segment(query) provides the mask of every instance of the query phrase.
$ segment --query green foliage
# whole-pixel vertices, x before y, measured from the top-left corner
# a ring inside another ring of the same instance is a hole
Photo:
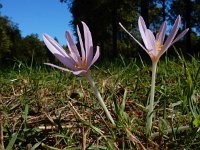
[[[180,55],[177,51],[180,61],[184,67],[184,75],[185,79],[182,81],[184,84],[184,86],[181,92],[182,93],[183,101],[183,110],[188,113],[192,113],[193,118],[197,118],[200,113],[200,111],[197,100],[197,95],[199,92],[198,81],[200,74],[200,66],[198,62],[194,61],[195,59],[196,58],[192,58],[191,62],[191,66],[188,66],[186,62],[185,57],[184,59],[182,52]],[[176,49],[174,50],[178,51]],[[193,69],[190,69],[191,68]]]
[[[173,0],[171,4],[170,7],[171,5],[169,12],[170,10],[170,15],[169,19],[173,22],[173,21],[179,13],[182,17],[183,21],[187,21],[186,15],[187,7],[188,7],[186,1],[178,0],[174,0],[174,2]],[[199,13],[200,11],[200,1],[198,0],[190,0],[191,6],[191,11],[190,9],[191,17],[192,17],[190,21],[191,21],[191,28],[195,30],[192,30],[199,33],[200,31],[200,23],[199,25],[200,17]]]
[[[42,64],[47,61],[50,60],[53,62],[56,60],[52,59],[52,55],[48,53],[46,46],[39,39],[37,34],[32,34],[22,38],[19,30],[17,25],[12,22],[12,21],[7,18],[9,17],[0,17],[0,64],[13,64],[14,61],[20,61],[24,63],[31,64]]]
[[[0,60],[6,57],[6,55],[7,55],[11,52],[11,48],[12,44],[10,40],[10,39],[6,33],[4,29],[1,28],[0,33],[1,31],[0,36],[1,34],[0,39]]]
[[[146,115],[146,104],[148,99],[151,74],[149,65],[144,62],[142,66],[136,60],[128,61],[122,58],[112,62],[105,62],[96,67],[92,71],[92,76],[96,82],[105,100],[107,106],[116,122],[117,126],[113,127],[107,119],[101,108],[96,102],[96,98],[91,90],[88,83],[81,77],[76,77],[69,73],[64,73],[53,68],[43,66],[33,67],[23,63],[17,64],[11,68],[6,68],[0,71],[0,86],[1,84],[0,95],[1,99],[0,104],[0,110],[4,118],[3,123],[4,133],[4,146],[10,145],[14,148],[45,149],[81,149],[83,141],[83,134],[86,138],[86,145],[87,149],[115,149],[116,145],[120,149],[139,149],[137,144],[132,143],[125,129],[129,129],[132,134],[146,146],[155,150],[155,143],[164,149],[175,147],[177,149],[181,149],[186,147],[190,149],[199,147],[199,115],[193,119],[192,109],[187,104],[188,113],[184,113],[182,107],[182,103],[189,87],[186,79],[185,69],[182,60],[171,60],[167,58],[159,62],[158,74],[157,75],[156,95],[155,113],[157,114],[154,120],[154,125],[153,132],[159,132],[157,137],[153,139],[154,144],[146,141],[146,136],[144,136]],[[193,57],[193,61],[185,61],[192,79],[192,85],[196,91],[195,96],[195,107],[199,109],[200,105],[199,100],[199,90],[200,84],[199,76],[197,76],[198,68],[193,66],[198,66],[199,61]],[[179,131],[179,127],[184,127],[185,131]],[[172,128],[173,132],[167,131]],[[162,116],[165,112],[165,117]],[[13,133],[17,133],[17,136]]]
[[[74,16],[72,22],[73,27],[74,27],[82,21],[86,22],[90,28],[93,36],[94,43],[95,45],[99,45],[101,48],[101,56],[105,58],[105,57],[116,56],[119,52],[118,48],[113,50],[115,43],[119,44],[125,39],[120,35],[124,33],[122,33],[118,25],[118,22],[122,22],[126,25],[130,25],[133,27],[137,26],[136,25],[136,17],[137,15],[135,11],[136,7],[134,6],[136,6],[135,2],[128,1],[126,0],[122,1],[114,0],[95,0],[97,1],[92,0],[88,0],[84,1],[83,1],[76,0],[72,1],[70,10],[73,16]],[[121,53],[122,55],[126,55],[130,54],[130,47],[128,50],[128,54],[124,53]],[[130,45],[130,41],[128,41],[129,46]],[[120,44],[119,47],[121,47]]]
[[[47,61],[47,51],[44,44],[38,39],[38,35],[36,34],[32,34],[27,36],[20,41],[19,48],[15,55],[15,59],[20,60],[20,61],[29,63],[31,62],[35,64],[42,64]]]
[[[177,0],[150,0],[146,1],[142,0],[137,1],[129,0],[89,0],[82,1],[76,0],[60,0],[60,2],[68,3],[68,6],[73,16],[72,25],[75,29],[77,24],[78,24],[82,21],[86,22],[90,28],[93,36],[94,45],[99,45],[101,49],[101,54],[102,58],[115,58],[121,55],[127,58],[133,57],[137,56],[139,49],[129,36],[119,27],[118,23],[120,22],[139,40],[140,40],[137,23],[138,16],[144,14],[149,23],[149,28],[153,30],[156,35],[162,22],[166,20],[168,25],[172,25],[178,14],[180,14],[183,20],[182,28],[191,27],[192,30],[188,32],[187,39],[184,43],[178,42],[183,50],[186,46],[187,51],[185,52],[192,54],[198,54],[199,36],[199,16],[200,6],[199,0],[190,1],[191,5],[191,10],[187,9],[187,5],[185,1]],[[187,11],[191,13],[191,18],[189,19],[185,16]],[[142,9],[144,1],[147,6],[147,9]],[[190,25],[188,19],[192,24]]]
[[[6,57],[10,56],[15,45],[18,39],[20,39],[20,36],[19,31],[16,25],[12,22],[6,17],[0,17],[0,62],[1,62],[6,59]]]
[[[200,114],[197,116],[196,117],[193,122],[193,124],[197,129],[200,125]]]

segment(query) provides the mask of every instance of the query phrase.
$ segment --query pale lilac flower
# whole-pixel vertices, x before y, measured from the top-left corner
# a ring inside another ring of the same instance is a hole
[[[50,63],[44,63],[51,66],[62,70],[71,72],[76,75],[82,75],[87,74],[91,66],[92,65],[96,62],[99,57],[99,46],[97,46],[96,52],[94,56],[93,55],[93,43],[91,33],[87,25],[83,22],[82,21],[83,26],[84,36],[84,44],[78,26],[77,27],[77,31],[80,45],[81,51],[79,52],[77,47],[71,35],[67,30],[66,34],[67,44],[69,49],[69,53],[66,52],[53,38],[46,34],[43,34],[43,38],[44,42],[50,51],[54,54],[56,58],[58,58],[60,62],[68,68],[64,68]]]
[[[189,29],[186,29],[181,33],[177,36],[176,36],[180,25],[181,19],[181,18],[179,15],[176,20],[168,37],[164,43],[165,38],[166,28],[166,22],[163,22],[163,23],[160,28],[159,31],[156,36],[148,29],[147,28],[145,23],[142,17],[139,17],[138,23],[139,29],[142,39],[144,43],[144,46],[136,39],[120,24],[120,25],[136,42],[148,53],[151,58],[152,62],[152,79],[151,84],[150,99],[148,107],[147,121],[146,124],[147,131],[147,135],[151,135],[153,120],[154,103],[155,89],[155,84],[156,74],[157,64],[159,59],[163,54],[169,47],[180,39],[186,34]]]
[[[99,48],[97,45],[97,49],[95,54],[93,57],[93,43],[91,33],[87,25],[83,22],[82,21],[83,26],[84,38],[84,44],[78,27],[77,25],[77,30],[80,46],[81,51],[79,52],[76,45],[75,44],[70,33],[66,31],[66,35],[67,43],[69,49],[69,53],[66,52],[53,38],[46,34],[43,34],[43,38],[45,43],[48,48],[55,56],[55,57],[59,59],[59,61],[63,63],[67,68],[65,68],[52,64],[48,63],[44,63],[51,66],[62,70],[71,72],[76,75],[84,75],[90,84],[94,92],[98,99],[100,104],[104,110],[108,118],[109,118],[113,125],[115,125],[114,119],[112,117],[103,100],[95,84],[90,75],[89,68],[90,70],[91,65],[92,65],[96,62],[99,57],[100,53],[99,52]]]
[[[181,20],[180,14],[176,20],[168,37],[164,43],[165,38],[166,28],[166,22],[163,22],[163,23],[160,28],[159,31],[155,37],[151,30],[147,29],[146,25],[142,17],[140,15],[138,22],[139,30],[145,46],[144,46],[129,33],[124,27],[120,24],[123,29],[142,47],[149,55],[150,56],[152,61],[154,62],[159,60],[159,59],[168,48],[173,44],[179,40],[186,34],[189,29],[186,29],[181,33],[177,36],[176,36],[180,26]]]

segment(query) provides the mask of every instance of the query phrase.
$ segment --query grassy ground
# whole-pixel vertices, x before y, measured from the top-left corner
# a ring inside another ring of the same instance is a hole
[[[30,67],[20,63],[16,63],[12,68],[5,68],[0,70],[0,99],[1,125],[0,129],[4,131],[1,134],[1,140],[2,148],[8,149],[56,149],[106,149],[142,149],[142,145],[148,149],[198,149],[200,146],[200,80],[199,70],[200,62],[196,59],[185,61],[180,55],[178,60],[169,60],[166,58],[159,62],[158,67],[156,83],[155,107],[153,129],[153,134],[151,138],[147,139],[145,133],[145,126],[147,110],[146,107],[150,90],[151,76],[151,64],[138,62],[134,60],[127,62],[120,60],[111,63],[105,62],[91,69],[92,76],[96,83],[117,125],[116,127],[110,124],[85,78],[51,68],[47,66]],[[127,128],[132,134],[132,136],[128,135]]]

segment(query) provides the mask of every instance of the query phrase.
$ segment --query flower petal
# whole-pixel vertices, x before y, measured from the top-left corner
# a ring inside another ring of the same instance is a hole
[[[166,41],[163,47],[162,52],[160,52],[160,56],[172,45],[172,41],[173,41],[178,31],[180,25],[181,19],[180,15],[179,15],[176,20],[171,31],[169,36]]]
[[[75,75],[79,75],[87,73],[87,71],[85,70],[76,70],[78,71],[73,71],[71,72]]]
[[[80,74],[88,72],[85,70],[81,70],[73,71],[66,68],[61,67],[50,63],[45,63],[43,64],[48,65],[55,68],[65,71],[70,72],[76,75],[80,75]]]
[[[149,49],[148,50],[152,51],[155,56],[157,55],[156,41],[154,36],[152,32],[148,29],[145,31],[148,47],[149,45]]]
[[[50,50],[55,57],[66,66],[71,69],[75,68],[74,67],[74,62],[71,58],[57,42],[52,38],[48,35],[47,34],[43,34],[43,38],[44,42],[49,50]]]
[[[60,62],[64,64],[66,67],[72,69],[72,70],[76,70],[75,65],[76,64],[78,64],[72,59],[70,59],[66,57],[62,57],[64,56],[58,54],[54,54],[56,58],[58,58]]]
[[[72,71],[66,68],[61,67],[50,63],[45,63],[43,64],[48,65],[61,70],[65,71],[72,72]]]
[[[135,39],[131,33],[126,30],[124,26],[120,23],[119,24],[126,33],[132,38],[133,38],[136,43],[137,43],[148,53],[147,49],[136,39]]]
[[[81,64],[81,61],[79,52],[75,44],[71,35],[67,30],[66,32],[65,36],[66,34],[67,44],[69,49],[71,53],[70,54],[70,55],[74,60],[76,62],[79,64]]]
[[[149,44],[147,38],[146,37],[146,33],[145,33],[147,29],[146,25],[142,17],[140,16],[138,20],[138,24],[140,33],[143,41],[146,48],[149,49],[150,45],[147,44]]]
[[[161,44],[163,44],[166,32],[166,22],[164,21],[160,28],[158,33],[156,37],[156,41],[160,41]]]
[[[93,58],[92,62],[90,62],[89,66],[88,64],[88,69],[96,62],[100,55],[100,50],[98,49],[100,49],[98,45],[97,48],[94,58],[93,56]]]
[[[189,29],[188,28],[186,29],[178,35],[174,41],[171,43],[173,44],[179,40],[187,33]]]
[[[81,51],[82,62],[85,58],[85,50],[83,44],[82,38],[80,32],[78,25],[77,27],[77,31],[80,45]]]
[[[93,43],[91,33],[87,25],[83,22],[82,21],[84,33],[85,44],[86,58],[87,62],[91,62],[93,58]]]
[[[48,48],[53,54],[57,53],[66,57],[70,57],[69,56],[65,51],[57,42],[58,41],[55,41],[52,37],[47,34],[46,35],[44,32],[43,37],[44,42]]]

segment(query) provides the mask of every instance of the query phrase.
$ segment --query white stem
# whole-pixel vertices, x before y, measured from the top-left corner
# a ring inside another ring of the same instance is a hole
[[[155,61],[154,63],[153,61],[152,68],[152,75],[151,88],[150,99],[150,103],[148,108],[147,121],[147,126],[146,124],[147,130],[147,135],[149,136],[151,135],[152,123],[153,116],[154,104],[155,87],[156,73],[157,65],[157,61]]]
[[[88,73],[85,75],[94,92],[95,95],[98,99],[100,104],[104,110],[104,111],[106,114],[106,115],[110,121],[111,121],[114,126],[115,124],[115,123],[112,117],[105,104],[100,94],[100,93],[97,88],[94,81],[92,79],[90,75],[90,73]]]
[[[166,135],[170,134],[174,132],[183,132],[191,128],[188,126],[180,126],[182,127],[165,130],[163,131],[166,132]],[[156,132],[151,134],[151,139],[153,139],[157,137],[161,134],[160,132]],[[173,132],[173,130],[174,130],[174,131]]]

